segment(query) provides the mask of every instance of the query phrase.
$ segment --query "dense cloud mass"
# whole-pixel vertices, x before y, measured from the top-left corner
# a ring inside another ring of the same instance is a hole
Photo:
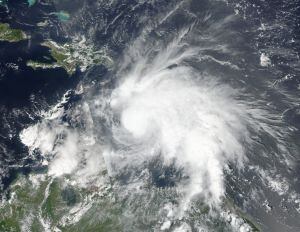
[[[197,48],[179,52],[178,44],[172,45],[157,55],[150,63],[143,59],[135,64],[133,70],[126,74],[121,83],[112,93],[110,101],[111,110],[119,119],[119,123],[112,125],[113,139],[121,149],[113,149],[109,154],[114,165],[114,171],[118,172],[118,168],[129,165],[137,166],[150,159],[160,155],[165,165],[175,162],[177,168],[181,168],[190,179],[184,183],[179,183],[185,191],[188,199],[197,194],[201,194],[209,201],[217,203],[224,194],[223,177],[223,169],[228,161],[236,161],[241,164],[244,157],[242,142],[247,137],[246,118],[244,106],[234,99],[234,91],[228,86],[219,84],[214,76],[199,75],[191,68],[183,64],[185,59],[196,57],[197,53]]]

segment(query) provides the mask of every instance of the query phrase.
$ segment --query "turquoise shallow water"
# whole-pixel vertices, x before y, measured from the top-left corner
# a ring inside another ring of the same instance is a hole
[[[33,6],[36,2],[36,0],[27,0],[27,1],[29,5],[29,6]]]
[[[58,18],[60,21],[68,21],[70,18],[70,14],[68,12],[62,11],[58,11],[60,12],[56,12],[55,14]]]

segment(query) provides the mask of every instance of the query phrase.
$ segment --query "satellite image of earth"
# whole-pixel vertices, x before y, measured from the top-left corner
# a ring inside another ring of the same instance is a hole
[[[300,0],[0,0],[0,232],[76,232],[160,232],[228,232],[233,231],[300,232]]]

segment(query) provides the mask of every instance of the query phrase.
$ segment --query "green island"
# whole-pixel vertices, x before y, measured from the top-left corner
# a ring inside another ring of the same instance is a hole
[[[28,39],[27,38],[27,35],[22,30],[18,29],[12,29],[9,24],[5,23],[0,23],[0,41],[15,42],[17,42]]]
[[[102,64],[109,67],[113,64],[111,58],[106,55],[105,51],[95,51],[94,47],[86,43],[85,39],[76,39],[71,43],[66,43],[62,45],[50,40],[43,42],[41,45],[49,48],[51,57],[56,61],[50,64],[31,60],[27,62],[28,66],[34,69],[47,69],[60,67],[66,70],[69,75],[73,75],[78,67],[81,71],[85,71],[87,67],[96,64]]]

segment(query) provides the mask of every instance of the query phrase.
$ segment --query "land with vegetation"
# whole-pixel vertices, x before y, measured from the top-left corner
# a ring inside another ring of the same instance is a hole
[[[9,24],[5,23],[0,23],[0,41],[15,42],[17,42],[28,39],[26,33],[19,29],[15,29],[11,28]]]

